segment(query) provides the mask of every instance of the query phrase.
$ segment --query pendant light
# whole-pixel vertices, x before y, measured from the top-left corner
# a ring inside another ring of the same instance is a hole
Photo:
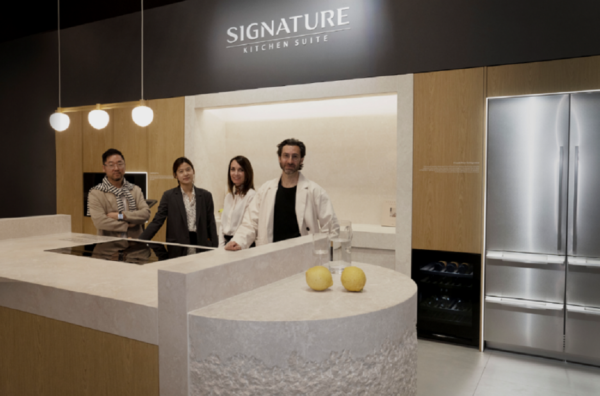
[[[55,131],[60,132],[64,131],[69,127],[70,123],[70,119],[67,115],[62,112],[61,105],[61,62],[60,39],[60,0],[58,0],[58,60],[59,90],[58,88],[59,93],[58,98],[59,106],[55,113],[50,116],[50,124]]]
[[[105,111],[100,109],[100,104],[97,104],[95,110],[91,111],[88,115],[88,120],[92,127],[99,130],[104,128],[108,125],[109,119],[109,114]]]
[[[145,105],[144,95],[143,91],[144,83],[144,11],[143,0],[141,0],[141,96],[140,105],[136,107],[132,111],[132,117],[134,122],[141,127],[145,127],[149,125],[153,120],[153,110]]]

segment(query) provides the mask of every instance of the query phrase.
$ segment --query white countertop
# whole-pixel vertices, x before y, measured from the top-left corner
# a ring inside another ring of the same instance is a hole
[[[358,248],[389,250],[395,250],[396,242],[396,227],[386,227],[378,225],[364,224],[352,224],[353,232],[353,237],[352,246]]]
[[[325,291],[318,292],[309,288],[306,282],[304,272],[279,281],[233,297],[191,312],[190,315],[230,320],[247,321],[299,321],[332,319],[365,314],[385,309],[402,303],[415,295],[417,288],[415,283],[408,277],[395,271],[377,266],[361,263],[353,263],[353,265],[362,269],[367,277],[367,282],[362,292],[347,292],[341,283],[339,275],[333,277],[334,285]]]
[[[249,251],[233,253],[221,249],[193,256],[188,256],[142,266],[44,251],[119,239],[115,238],[59,231],[71,228],[69,216],[56,215],[16,219],[3,219],[1,223],[4,234],[0,235],[0,306],[11,308],[158,345],[158,270],[167,269],[176,273],[187,269],[196,271],[256,256],[259,252]],[[395,228],[366,225],[354,225],[354,246],[392,249],[395,236]],[[368,282],[366,291],[361,295],[372,298]],[[377,267],[365,266],[370,271],[380,271]],[[280,246],[273,246],[271,250],[279,250]],[[254,298],[260,298],[261,291],[257,294]],[[38,236],[22,237],[28,234]],[[293,280],[283,279],[284,283]]]
[[[30,283],[130,302],[143,305],[157,307],[157,270],[181,261],[173,260],[140,266],[136,265],[109,261],[87,257],[80,257],[44,251],[46,250],[116,240],[116,238],[73,233],[66,233],[0,241],[0,279]]]
[[[203,260],[195,256],[188,256],[141,266],[86,257],[71,256],[44,250],[115,240],[115,238],[73,233],[62,233],[22,238],[0,240],[0,305],[11,308],[139,340],[147,343],[158,344],[158,270],[188,262]],[[225,252],[216,251],[201,254],[212,255]]]

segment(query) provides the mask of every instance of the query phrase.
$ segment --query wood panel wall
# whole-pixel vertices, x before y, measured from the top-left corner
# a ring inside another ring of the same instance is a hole
[[[149,181],[148,194],[149,199],[160,200],[164,191],[177,185],[172,176],[172,164],[175,159],[184,155],[184,124],[185,98],[151,100],[145,103],[154,110],[154,121],[147,127],[138,127],[131,118],[132,107],[120,107],[107,110],[111,120],[105,129],[97,130],[90,126],[87,118],[89,111],[68,112],[71,122],[70,128],[63,132],[56,132],[57,172],[57,214],[68,214],[72,215],[72,231],[93,234],[97,232],[90,217],[83,217],[83,172],[102,172],[102,153],[109,148],[116,148],[124,154],[126,162],[126,171],[148,172]],[[159,241],[165,241],[166,230],[164,226],[153,239]],[[157,206],[152,209],[152,218],[156,212]]]
[[[38,396],[71,395],[83,396],[110,395],[144,396],[159,395],[159,367],[157,346],[55,320],[11,309],[0,307],[0,395]]]
[[[488,76],[487,85],[488,97],[520,95],[600,89],[600,56],[553,61],[491,67],[488,68]]]
[[[412,247],[416,249],[423,249],[475,253],[481,253],[482,207],[482,172],[485,89],[485,68],[470,69],[420,74],[414,76],[413,227]]]
[[[155,114],[154,122],[148,126],[148,156],[150,160],[148,165],[149,181],[149,190],[154,193],[159,202],[164,191],[176,187],[177,183],[173,176],[172,166],[175,159],[184,155],[185,104],[185,98],[175,98],[177,99],[154,100],[149,102],[148,106],[152,108]],[[166,237],[166,224],[153,239],[163,241]],[[153,218],[158,208],[158,204],[152,208],[151,218]],[[160,113],[162,117],[155,117]]]
[[[114,117],[113,110],[106,110],[109,115],[110,119],[109,123],[104,129],[98,130],[92,127],[88,120],[89,111],[81,112],[82,116],[83,145],[82,149],[83,155],[83,172],[103,172],[102,162],[101,157],[104,152],[110,148],[114,148],[113,141],[113,134],[115,131],[114,124]],[[128,130],[118,130],[117,133],[123,133],[127,134]],[[126,157],[128,155],[123,153]]]
[[[82,113],[73,113],[68,116],[70,116],[70,124],[68,129],[62,132],[56,132],[55,140],[56,148],[57,212],[57,214],[70,214],[72,223],[72,232],[83,233],[83,199],[82,195],[83,187],[82,121]]]

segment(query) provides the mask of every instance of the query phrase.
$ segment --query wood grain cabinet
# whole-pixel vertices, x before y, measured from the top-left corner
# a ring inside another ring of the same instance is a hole
[[[98,396],[102,395],[155,396],[159,395],[158,346],[36,315],[0,306],[0,395],[23,395],[48,396],[61,395]]]
[[[414,133],[413,176],[413,249],[435,250],[470,253],[481,253],[482,233],[482,202],[483,146],[485,107],[485,68],[470,69],[419,74],[414,76]]]

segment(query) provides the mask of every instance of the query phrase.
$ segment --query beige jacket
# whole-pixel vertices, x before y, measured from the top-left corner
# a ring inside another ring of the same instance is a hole
[[[118,212],[117,199],[115,195],[111,193],[107,193],[97,190],[91,190],[88,197],[88,201],[90,214],[98,235],[120,237],[123,232],[127,232],[127,237],[136,238],[144,231],[142,226],[150,217],[150,210],[139,187],[135,186],[131,192],[135,200],[136,204],[137,210],[133,211],[123,211],[126,221],[120,221],[109,218],[107,214],[111,212]],[[128,228],[129,223],[137,224],[134,227]]]

